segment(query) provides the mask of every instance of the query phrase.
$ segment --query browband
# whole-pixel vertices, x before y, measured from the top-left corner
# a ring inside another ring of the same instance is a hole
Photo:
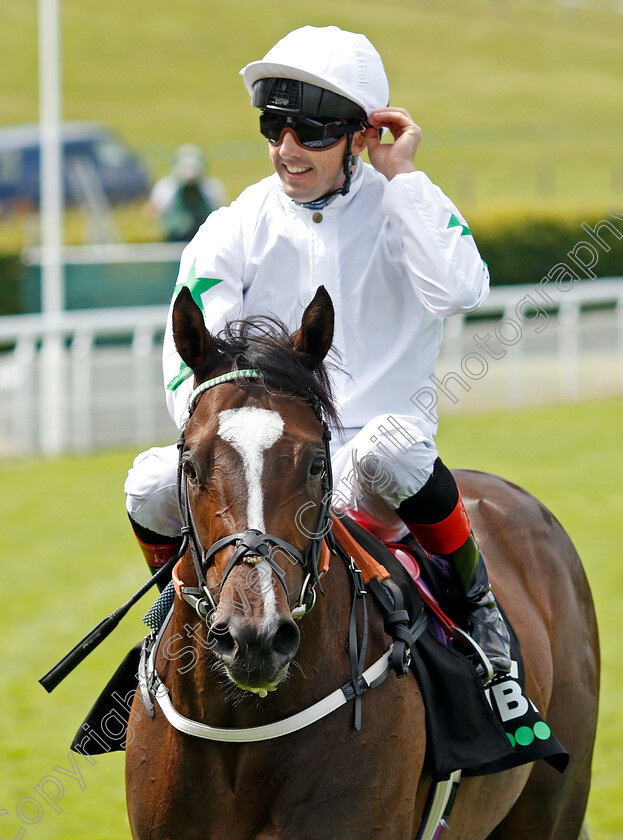
[[[241,370],[234,370],[223,374],[202,383],[193,390],[189,398],[188,405],[188,419],[194,411],[198,399],[204,392],[217,385],[241,379],[256,379],[262,376],[261,372],[253,369],[245,369]]]

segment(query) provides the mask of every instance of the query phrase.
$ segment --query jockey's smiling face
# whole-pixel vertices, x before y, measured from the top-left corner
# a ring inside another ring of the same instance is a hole
[[[269,153],[272,164],[282,182],[286,194],[295,201],[301,203],[313,201],[328,193],[341,187],[344,181],[343,162],[346,144],[346,137],[328,148],[319,150],[306,148],[297,143],[291,130],[285,130],[280,144],[269,144]],[[352,155],[359,155],[367,145],[362,132],[358,132],[353,136],[352,147]]]

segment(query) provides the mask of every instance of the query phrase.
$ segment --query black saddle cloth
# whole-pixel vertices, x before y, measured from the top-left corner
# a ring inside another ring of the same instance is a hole
[[[465,655],[439,640],[433,620],[411,648],[411,666],[421,690],[426,710],[427,758],[434,780],[441,781],[460,768],[465,775],[482,775],[498,772],[543,758],[562,772],[570,758],[524,693],[525,679],[519,642],[510,624],[513,659],[516,663],[516,676],[496,680],[485,692],[472,664]],[[72,750],[91,755],[124,749],[126,737],[121,721],[128,725],[130,703],[136,689],[140,644],[128,654],[102,692],[72,742]],[[405,608],[414,623],[423,605],[417,586],[400,562],[388,548],[347,516],[341,521],[358,543],[385,567],[402,592]],[[433,591],[443,591],[442,580],[427,555],[414,543],[409,546]],[[363,726],[365,730],[365,695],[363,701]]]
[[[464,654],[441,641],[432,619],[411,650],[411,666],[420,687],[425,705],[427,738],[427,758],[435,780],[440,781],[459,768],[465,776],[495,773],[543,758],[562,773],[570,757],[525,693],[525,675],[520,645],[514,630],[508,621],[514,666],[512,676],[497,678],[485,691],[473,665]],[[406,609],[414,621],[420,611],[423,602],[416,584],[401,563],[386,546],[348,517],[343,517],[342,523],[361,546],[388,570],[392,579],[402,591]],[[416,559],[424,578],[434,592],[442,594],[442,607],[446,610],[451,603],[445,590],[445,581],[429,557],[415,541],[409,541],[406,546]]]

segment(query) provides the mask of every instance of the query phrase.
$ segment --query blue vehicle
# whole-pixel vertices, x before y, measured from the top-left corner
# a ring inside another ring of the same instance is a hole
[[[136,155],[108,128],[92,122],[69,122],[63,124],[61,131],[63,151],[65,204],[79,204],[87,191],[103,193],[112,205],[146,198],[149,193],[150,183],[146,170]],[[0,129],[0,214],[38,209],[40,201],[40,145],[39,128],[37,124]]]

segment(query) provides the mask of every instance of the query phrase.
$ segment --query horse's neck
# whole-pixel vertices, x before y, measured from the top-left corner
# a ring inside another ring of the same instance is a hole
[[[348,634],[352,601],[352,591],[349,576],[343,563],[334,557],[328,573],[321,579],[325,595],[318,595],[315,609],[300,621],[301,643],[296,661],[303,671],[307,679],[302,688],[306,687],[313,696],[314,701],[320,699],[348,681],[350,670],[348,651]]]

